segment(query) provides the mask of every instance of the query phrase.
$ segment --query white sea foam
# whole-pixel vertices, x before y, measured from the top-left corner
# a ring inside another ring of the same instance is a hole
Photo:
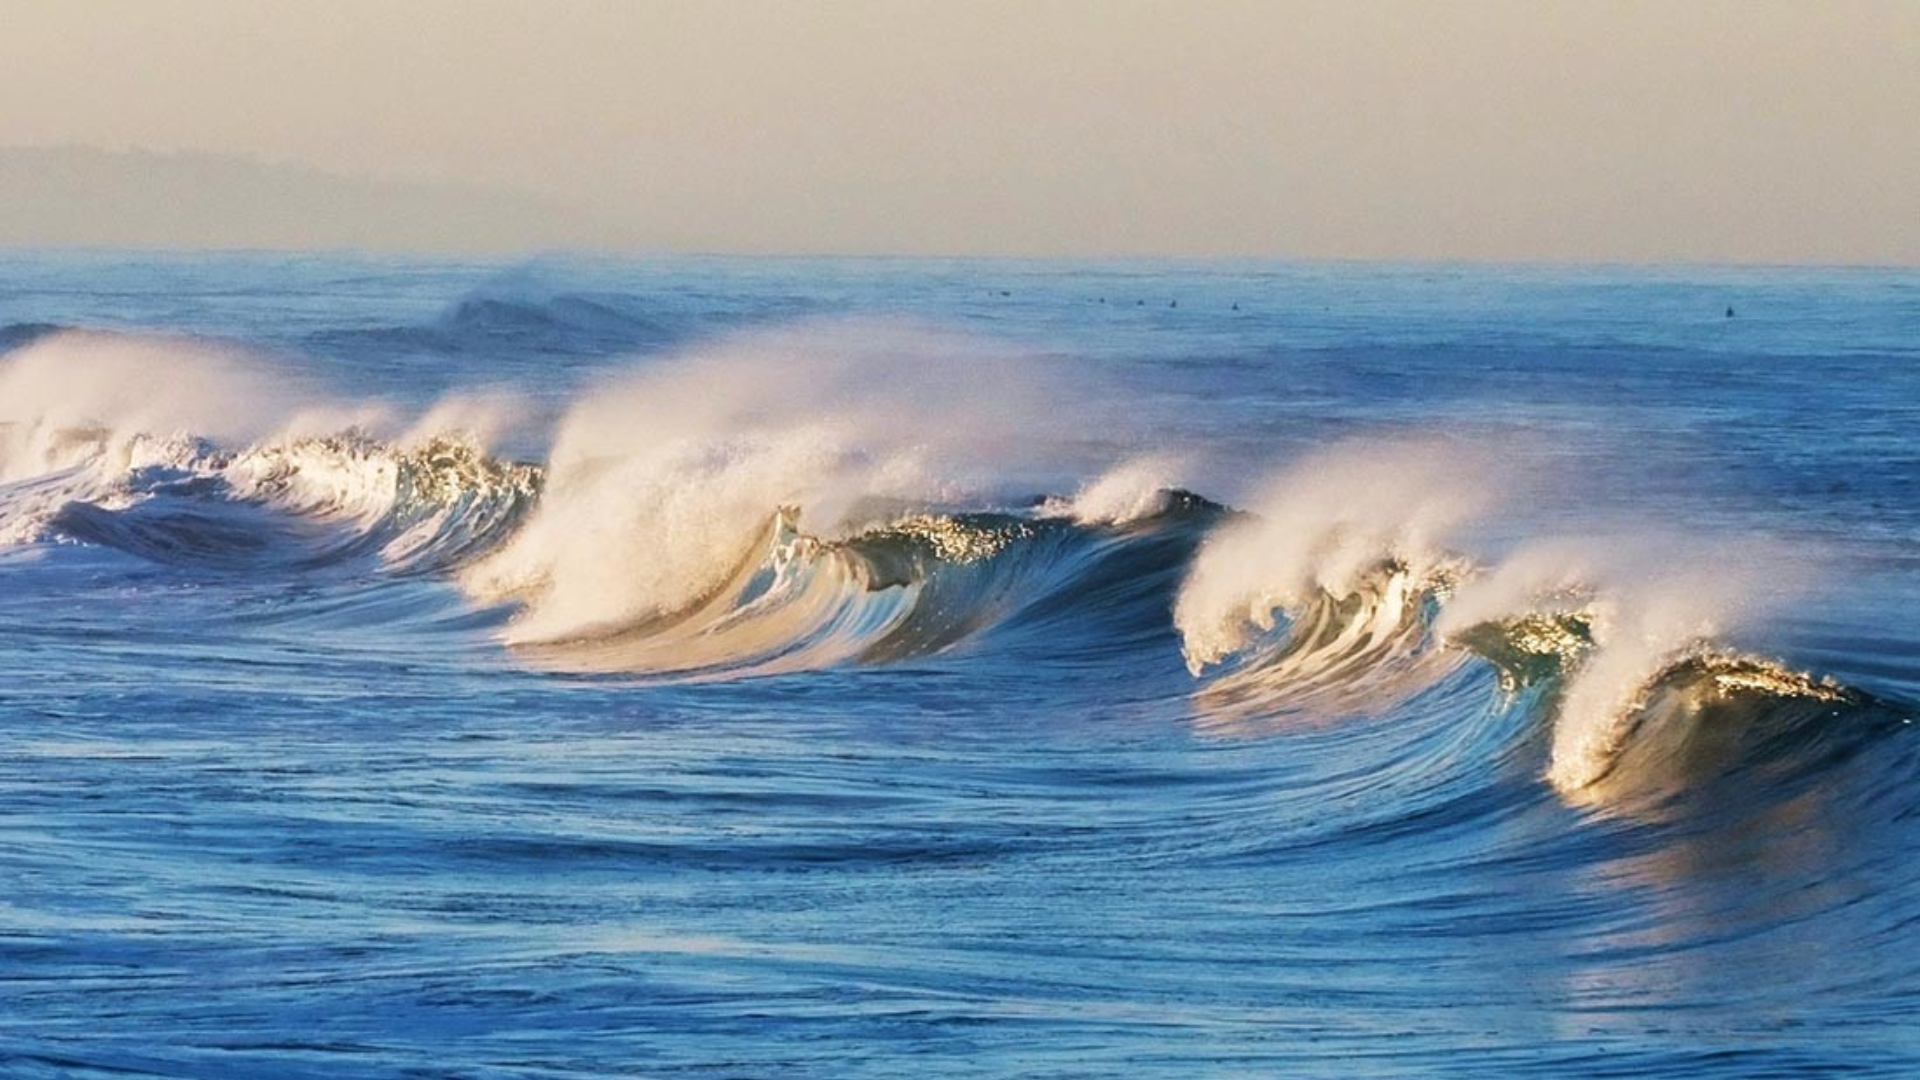
[[[1071,498],[1052,498],[1041,508],[1044,516],[1070,519],[1085,525],[1124,525],[1160,514],[1166,510],[1170,491],[1178,485],[1186,466],[1184,460],[1168,455],[1149,455],[1128,460],[1102,474],[1082,487]]]
[[[1194,672],[1227,659],[1276,626],[1276,617],[1298,610],[1322,596],[1347,597],[1384,562],[1401,563],[1416,578],[1441,565],[1451,531],[1490,503],[1499,487],[1485,456],[1434,438],[1344,445],[1306,457],[1268,483],[1252,502],[1252,514],[1222,526],[1200,549],[1176,600],[1174,615],[1188,665]]]
[[[1284,618],[1319,620],[1289,628],[1292,647],[1262,654],[1256,669],[1231,675],[1215,687],[1236,691],[1255,683],[1269,701],[1282,690],[1296,697],[1315,692],[1332,678],[1351,682],[1356,657],[1372,667],[1403,663],[1410,650],[1438,648],[1481,627],[1539,614],[1577,614],[1591,639],[1563,658],[1567,679],[1558,701],[1546,778],[1565,793],[1578,793],[1604,775],[1622,751],[1651,686],[1675,665],[1738,634],[1805,584],[1804,559],[1758,541],[1712,543],[1617,527],[1582,537],[1529,541],[1496,562],[1480,564],[1451,550],[1456,534],[1491,508],[1509,485],[1484,456],[1437,442],[1388,441],[1345,445],[1303,460],[1274,480],[1253,504],[1257,513],[1222,526],[1197,554],[1175,604],[1175,618],[1193,674],[1249,651]],[[1422,587],[1443,598],[1428,644],[1407,636],[1409,605]],[[1340,621],[1330,629],[1322,623],[1337,609]]]
[[[1562,695],[1554,730],[1548,779],[1565,792],[1579,791],[1603,775],[1619,753],[1648,688],[1659,675],[1690,654],[1743,629],[1791,597],[1805,583],[1805,566],[1788,552],[1754,541],[1708,545],[1701,541],[1643,534],[1602,536],[1539,543],[1523,548],[1461,587],[1435,624],[1442,636],[1460,635],[1474,626],[1540,612],[1577,611],[1584,615],[1592,641]]]
[[[367,527],[393,512],[404,458],[415,449],[452,438],[470,444],[508,423],[513,408],[504,399],[468,396],[444,400],[413,421],[380,401],[345,403],[318,392],[272,358],[223,343],[185,337],[69,331],[50,336],[0,357],[0,545],[42,540],[49,520],[64,506],[80,501],[107,510],[122,509],[144,498],[152,485],[188,476],[220,481],[232,499],[270,504],[299,516]]]
[[[509,633],[516,642],[552,641],[598,634],[682,610],[720,586],[757,540],[769,515],[782,506],[798,508],[809,531],[830,535],[860,523],[876,503],[921,504],[973,497],[1055,462],[1088,436],[1048,386],[1043,363],[979,341],[896,323],[827,324],[737,336],[690,354],[646,364],[590,393],[564,418],[552,448],[545,494],[536,513],[511,542],[463,576],[465,587],[484,599],[516,598],[526,606]]]
[[[13,482],[75,467],[98,464],[123,470],[134,465],[139,443],[155,440],[207,438],[246,443],[265,435],[290,419],[298,403],[287,396],[284,383],[235,348],[184,339],[70,331],[39,340],[0,359],[0,482]]]

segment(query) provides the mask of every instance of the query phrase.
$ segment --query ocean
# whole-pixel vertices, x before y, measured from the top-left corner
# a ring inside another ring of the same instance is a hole
[[[359,256],[11,252],[0,257],[0,1067],[6,1078],[1116,1077],[1912,1077],[1920,1061],[1920,273],[1911,270],[744,258],[466,260]]]

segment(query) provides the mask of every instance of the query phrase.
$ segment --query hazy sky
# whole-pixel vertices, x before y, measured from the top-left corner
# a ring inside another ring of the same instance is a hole
[[[275,3],[262,0],[0,0],[0,146],[75,145],[236,155],[375,181],[495,188],[569,211],[519,223],[553,245],[752,251],[1872,262],[1920,264],[1920,1],[1672,2],[1168,2],[1011,0],[619,3],[446,0]],[[147,209],[84,210],[101,229]],[[468,246],[455,234],[416,243]]]

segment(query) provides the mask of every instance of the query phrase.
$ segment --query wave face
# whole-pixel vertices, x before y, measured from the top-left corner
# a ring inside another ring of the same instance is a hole
[[[493,546],[516,526],[540,490],[539,468],[494,460],[458,432],[383,443],[344,418],[354,414],[335,408],[270,407],[278,419],[264,418],[257,406],[273,400],[267,376],[233,355],[179,342],[60,335],[30,349],[0,369],[0,384],[17,413],[4,421],[0,470],[13,481],[0,490],[0,542],[74,541],[113,548],[154,561],[240,569],[278,566],[316,568],[365,556],[393,569],[447,569]],[[348,424],[332,435],[300,434],[336,423]],[[70,393],[73,386],[100,392],[92,399]],[[276,435],[255,434],[267,425],[280,427]]]
[[[1708,550],[1672,542],[1538,540],[1523,544],[1499,563],[1480,562],[1451,548],[1447,539],[1512,492],[1498,469],[1443,442],[1386,442],[1354,445],[1308,459],[1269,484],[1264,513],[1230,523],[1203,546],[1174,606],[1188,668],[1198,677],[1212,665],[1227,667],[1202,692],[1211,715],[1264,720],[1384,712],[1440,682],[1469,657],[1494,665],[1508,697],[1522,684],[1546,688],[1525,699],[1538,724],[1551,732],[1546,778],[1567,798],[1583,802],[1651,783],[1697,743],[1744,744],[1744,732],[1799,718],[1881,711],[1884,707],[1861,693],[1732,649],[1720,639],[1754,617],[1765,579],[1777,592],[1788,575],[1786,557],[1751,544]],[[1732,554],[1749,568],[1737,574],[1711,561]]]
[[[963,647],[984,648],[997,633],[1017,632],[1023,623],[1121,615],[1107,605],[1139,607],[1159,600],[1146,585],[1133,595],[1107,591],[1090,597],[1112,561],[1156,559],[1155,550],[1195,533],[1191,515],[1205,516],[1213,510],[1197,501],[1178,500],[1176,508],[1124,530],[1014,514],[908,514],[831,541],[803,533],[790,512],[777,515],[760,542],[723,585],[679,611],[577,637],[535,641],[523,650],[544,665],[578,671],[619,671],[723,677],[904,661]],[[1125,627],[1106,627],[1096,638]]]
[[[512,530],[538,493],[538,469],[491,460],[467,442],[445,437],[397,448],[351,433],[268,443],[229,453],[200,441],[132,445],[133,465],[117,478],[74,477],[74,488],[55,484],[40,489],[41,503],[59,506],[32,528],[40,537],[104,545],[156,561],[247,568],[279,564],[311,569],[364,557],[392,569],[438,570],[451,568],[486,550]]]
[[[1906,932],[1920,896],[1915,720],[1920,717],[1920,533],[1907,402],[1920,400],[1895,303],[1906,283],[1817,274],[1675,282],[1548,273],[770,262],[465,268],[237,259],[159,267],[26,262],[0,308],[0,787],[12,810],[0,925],[0,985],[19,985],[0,1033],[6,1075],[820,1075],[1456,1075],[1910,1075],[1920,975]],[[1753,289],[1730,324],[1719,288]]]
[[[831,537],[875,523],[875,506],[922,506],[967,498],[986,499],[1070,448],[1075,426],[1062,416],[1042,426],[1040,373],[1011,354],[978,351],[965,342],[906,327],[823,326],[792,336],[745,336],[599,386],[561,421],[551,452],[547,496],[525,530],[464,580],[482,600],[513,599],[525,606],[513,638],[533,642],[599,637],[680,613],[722,589],[756,547],[767,518],[780,507],[802,508]]]

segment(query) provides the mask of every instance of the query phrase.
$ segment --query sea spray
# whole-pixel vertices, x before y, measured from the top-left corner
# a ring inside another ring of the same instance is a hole
[[[1325,596],[1340,598],[1352,594],[1364,578],[1389,562],[1418,578],[1447,561],[1446,543],[1451,531],[1487,506],[1497,493],[1491,462],[1471,450],[1437,439],[1406,439],[1372,443],[1350,443],[1311,455],[1280,473],[1252,501],[1249,515],[1224,524],[1202,547],[1179,593],[1173,613],[1188,666],[1196,675],[1208,666],[1219,664],[1274,628],[1276,617]]]
[[[282,360],[237,346],[188,337],[69,331],[46,336],[0,358],[0,544],[19,544],[71,534],[165,561],[181,558],[308,563],[356,552],[382,552],[391,564],[445,565],[512,527],[538,488],[538,469],[493,460],[484,449],[487,434],[512,424],[513,406],[499,395],[449,395],[410,420],[406,411],[379,400],[343,401],[289,375]],[[257,535],[265,520],[247,508],[271,510],[283,520]],[[164,514],[155,500],[170,500],[179,513]]]
[[[1521,548],[1463,585],[1436,621],[1439,634],[1461,639],[1483,624],[1512,624],[1529,616],[1578,613],[1582,633],[1563,660],[1568,676],[1559,702],[1546,777],[1561,790],[1573,793],[1597,781],[1618,757],[1650,689],[1666,671],[1776,612],[1805,587],[1809,571],[1804,554],[1754,540],[1708,544],[1704,539],[1646,533],[1539,541]]]
[[[1129,459],[1111,468],[1083,486],[1071,497],[1048,499],[1041,509],[1046,515],[1068,518],[1087,525],[1125,525],[1166,512],[1170,495],[1179,488],[1182,475],[1188,466],[1184,460],[1171,455],[1154,454]]]
[[[543,502],[518,537],[461,578],[466,588],[483,599],[513,599],[525,608],[508,635],[522,644],[602,635],[681,611],[715,592],[747,554],[771,512],[790,505],[809,532],[830,538],[914,507],[987,498],[1036,476],[1071,472],[1092,435],[1035,359],[969,338],[891,323],[827,324],[732,337],[693,353],[651,362],[592,391],[565,417],[554,442]]]

